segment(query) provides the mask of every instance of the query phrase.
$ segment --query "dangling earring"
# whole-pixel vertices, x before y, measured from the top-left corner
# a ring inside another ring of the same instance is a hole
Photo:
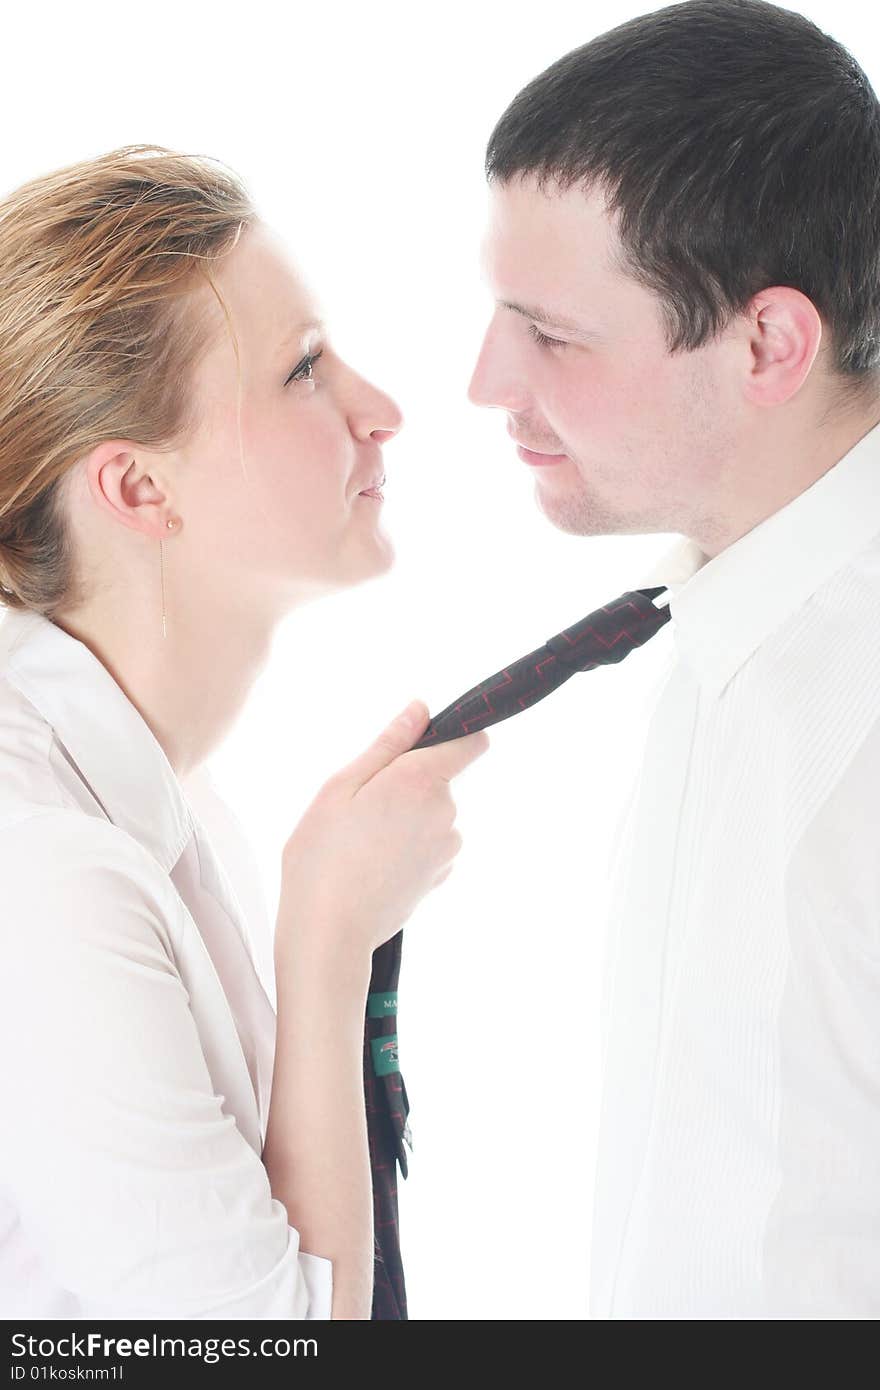
[[[162,600],[162,624],[163,638],[167,637],[166,624],[165,599],[164,568],[164,560],[163,541],[160,537],[160,566],[161,578]],[[170,519],[166,523],[167,528],[173,529],[176,524],[176,520]]]

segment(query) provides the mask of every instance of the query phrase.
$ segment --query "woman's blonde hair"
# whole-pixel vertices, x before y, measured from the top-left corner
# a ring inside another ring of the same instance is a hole
[[[206,266],[235,248],[242,230],[258,218],[248,193],[236,175],[211,157],[184,155],[158,145],[124,145],[102,156],[57,170],[24,184],[0,200],[0,605],[42,612],[46,616],[85,600],[62,504],[64,482],[77,460],[106,438],[128,438],[154,451],[182,447],[199,424],[198,404],[191,386],[195,367],[216,336],[216,325],[192,303],[192,292],[207,281],[219,301],[239,357],[229,311]]]

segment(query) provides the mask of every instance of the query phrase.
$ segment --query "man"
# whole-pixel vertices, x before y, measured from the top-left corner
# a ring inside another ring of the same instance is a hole
[[[802,16],[759,0],[691,0],[631,20],[561,58],[514,97],[488,141],[489,218],[483,264],[497,304],[469,388],[474,403],[504,410],[547,520],[579,535],[682,533],[671,552],[631,585],[668,584],[674,649],[650,723],[643,766],[619,832],[603,1011],[604,1082],[593,1223],[591,1310],[593,1317],[868,1317],[880,1315],[880,422],[880,105],[849,52]]]

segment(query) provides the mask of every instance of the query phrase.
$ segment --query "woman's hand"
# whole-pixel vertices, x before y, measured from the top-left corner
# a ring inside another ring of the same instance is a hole
[[[329,1258],[333,1265],[333,1319],[369,1319],[374,1267],[373,1204],[363,1077],[364,1022],[373,951],[398,931],[422,897],[448,875],[461,844],[449,782],[489,746],[484,730],[425,749],[413,749],[430,719],[426,706],[418,700],[386,728],[366,751],[322,786],[283,849],[280,907],[275,932],[277,1023],[272,1092],[263,1157],[274,1195],[286,1206],[289,1222],[300,1234],[300,1249]]]
[[[463,840],[454,826],[456,810],[449,782],[490,746],[485,730],[429,748],[412,749],[429,723],[430,713],[422,701],[413,701],[361,755],[328,780],[316,796],[285,845],[282,858],[282,895],[289,908],[285,930],[310,930],[309,924],[319,923],[322,931],[334,931],[336,945],[350,944],[360,958],[394,936],[422,897],[447,877]]]

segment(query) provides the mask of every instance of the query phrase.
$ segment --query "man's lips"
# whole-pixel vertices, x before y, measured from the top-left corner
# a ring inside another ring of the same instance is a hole
[[[518,444],[517,451],[520,457],[531,466],[544,466],[559,463],[567,459],[568,455],[542,453],[531,450],[522,445]]]
[[[508,424],[507,432],[517,447],[518,453],[523,460],[533,466],[540,466],[560,461],[568,457],[568,455],[531,448],[518,438]]]

